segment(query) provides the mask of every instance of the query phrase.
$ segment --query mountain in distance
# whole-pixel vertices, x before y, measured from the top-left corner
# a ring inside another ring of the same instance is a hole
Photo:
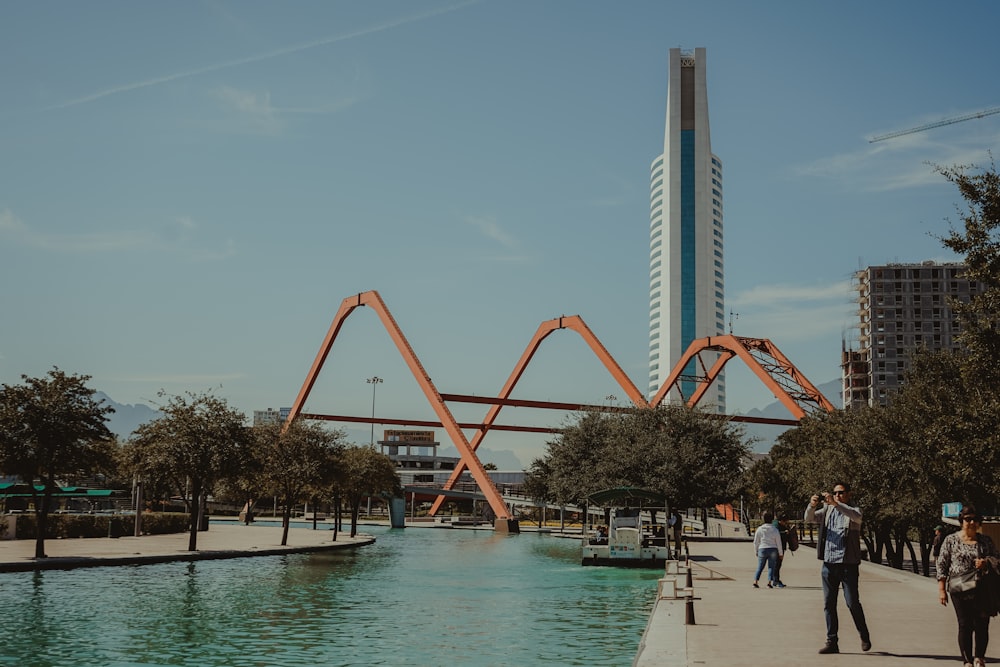
[[[493,450],[483,447],[476,448],[476,455],[483,464],[491,463],[496,465],[498,471],[520,471],[525,469],[524,465],[512,450]],[[438,455],[458,458],[459,454],[457,449],[451,446],[442,446]]]
[[[114,408],[115,412],[108,416],[107,426],[111,432],[118,436],[120,440],[125,440],[142,424],[161,417],[162,413],[148,406],[141,404],[121,404],[116,402],[103,392],[95,390],[94,397],[95,401],[103,403]]]
[[[743,423],[746,434],[756,440],[751,444],[751,448],[754,452],[763,453],[768,452],[779,435],[792,427],[786,426],[765,424]],[[761,409],[753,409],[747,412],[744,416],[783,419],[793,419],[787,408],[777,400]],[[842,408],[842,380],[834,379],[816,387],[836,408]]]

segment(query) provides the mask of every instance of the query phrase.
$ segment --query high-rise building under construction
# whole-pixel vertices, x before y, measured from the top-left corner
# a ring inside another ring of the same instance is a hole
[[[670,48],[664,151],[653,161],[651,169],[650,270],[650,360],[649,395],[655,395],[693,339],[725,334],[722,162],[711,151],[706,74],[706,49],[698,48],[691,51]],[[725,410],[725,376],[720,376],[700,403],[721,412]],[[681,393],[686,397],[693,393],[695,383],[681,381]],[[673,389],[668,397],[675,401],[681,398]],[[697,371],[692,368],[684,370],[686,375],[694,375]]]

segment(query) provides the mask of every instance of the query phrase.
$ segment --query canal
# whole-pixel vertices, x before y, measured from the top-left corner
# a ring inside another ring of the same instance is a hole
[[[21,667],[212,667],[270,667],[407,665],[425,667],[530,667],[538,665],[631,665],[652,606],[660,572],[579,566],[579,541],[531,533],[509,536],[474,530],[414,528],[402,530],[366,526],[361,529],[377,536],[376,544],[342,553],[306,554],[128,567],[0,574],[0,606],[5,614],[0,664]]]

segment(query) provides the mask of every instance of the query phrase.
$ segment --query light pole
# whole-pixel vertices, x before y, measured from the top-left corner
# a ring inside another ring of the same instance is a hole
[[[382,383],[383,379],[377,376],[375,376],[366,379],[366,383],[372,384],[372,412],[371,435],[370,447],[374,448],[374,429],[375,407],[376,387],[378,383]]]

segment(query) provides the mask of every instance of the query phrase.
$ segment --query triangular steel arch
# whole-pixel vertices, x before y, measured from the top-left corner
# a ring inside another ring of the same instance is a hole
[[[650,407],[643,395],[621,368],[597,337],[579,316],[562,316],[541,323],[498,395],[498,401],[491,406],[483,422],[470,441],[470,446],[473,451],[477,450],[489,429],[496,421],[503,406],[503,401],[509,398],[518,382],[543,341],[553,332],[563,329],[569,329],[579,334],[636,407]],[[464,471],[464,457],[452,472],[444,486],[445,491],[452,489]],[[444,501],[446,496],[438,496],[429,512],[434,516]]]
[[[373,308],[449,436],[460,453],[461,460],[468,468],[497,518],[503,520],[514,518],[498,489],[473,451],[457,422],[377,291],[369,291],[344,299],[333,321],[287,418],[286,424],[299,416],[346,318],[359,306],[368,306]]]
[[[661,403],[672,388],[676,390],[686,404],[693,407],[698,404],[714,381],[718,378],[727,362],[734,357],[739,357],[796,419],[800,419],[808,413],[819,412],[831,412],[836,409],[823,395],[780,351],[769,339],[724,335],[693,340],[650,403],[654,407]],[[684,397],[681,390],[683,381],[696,382],[696,388],[690,397]],[[693,376],[684,376],[684,370],[694,360],[700,373]],[[702,357],[703,352],[718,356],[709,368]]]
[[[475,453],[544,339],[556,330],[569,329],[579,334],[636,407],[654,407],[661,404],[672,387],[681,394],[681,381],[695,382],[697,387],[689,398],[681,397],[689,406],[695,407],[730,359],[738,355],[798,421],[809,411],[833,411],[834,407],[768,339],[740,337],[728,335],[698,339],[692,342],[652,401],[647,401],[580,316],[564,316],[541,323],[507,380],[472,439],[468,440],[377,291],[368,291],[344,299],[331,325],[289,414],[287,424],[299,416],[345,320],[359,306],[373,307],[379,318],[460,454],[460,461],[444,488],[451,489],[463,471],[468,468],[498,519],[512,519],[512,515],[498,490]],[[696,376],[683,376],[684,368],[694,360],[702,371]],[[710,352],[715,358],[709,369],[701,356]],[[438,510],[444,497],[440,495],[431,510],[432,515]]]

